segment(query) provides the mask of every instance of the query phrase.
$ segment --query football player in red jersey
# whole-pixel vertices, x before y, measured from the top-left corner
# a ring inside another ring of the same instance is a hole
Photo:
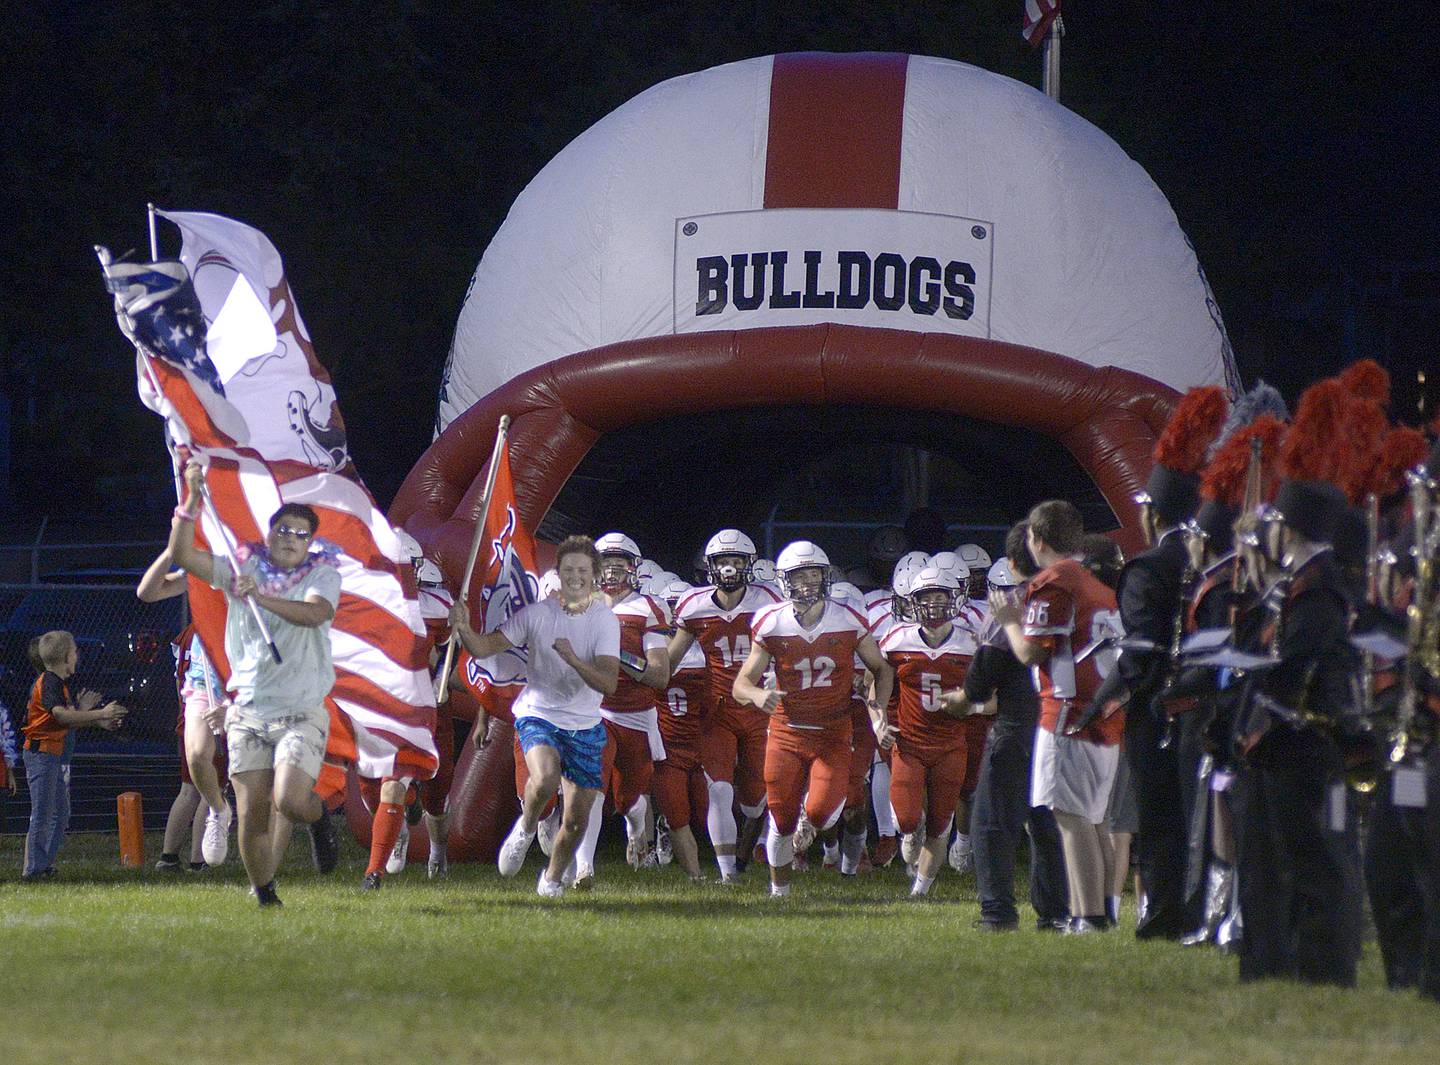
[[[639,592],[641,552],[634,540],[622,533],[610,532],[595,541],[600,557],[599,585],[606,601],[620,622],[620,673],[616,691],[602,700],[600,712],[608,736],[603,761],[604,792],[596,799],[587,831],[577,854],[576,884],[585,884],[593,874],[594,852],[605,794],[626,821],[628,863],[636,868],[644,864],[650,845],[647,823],[648,799],[655,761],[665,758],[665,750],[658,723],[658,703],[671,674],[665,636],[671,625],[669,609],[661,600]]]
[[[692,643],[684,658],[672,664],[673,674],[662,696],[659,719],[666,754],[664,760],[655,763],[651,797],[668,827],[675,860],[692,880],[701,879],[697,844],[692,826],[704,820],[708,807],[708,790],[700,755],[702,731],[712,697],[704,654],[698,644]],[[654,589],[672,610],[693,587],[674,575],[665,585]]]
[[[1105,895],[1113,876],[1114,855],[1105,826],[1107,807],[1117,768],[1124,727],[1124,711],[1110,710],[1077,731],[1069,728],[1093,702],[1118,653],[1106,642],[1122,634],[1114,593],[1085,569],[1080,560],[1084,531],[1079,509],[1064,501],[1050,501],[1037,505],[1028,516],[1027,546],[1041,570],[1026,587],[1023,609],[1001,594],[991,596],[993,616],[1020,662],[1037,670],[1041,714],[1035,742],[1031,805],[1050,807],[1059,827],[1067,874],[1072,934],[1104,931],[1108,926]]]
[[[683,660],[692,643],[698,643],[705,655],[713,699],[702,740],[702,759],[709,786],[708,828],[723,882],[734,882],[742,865],[739,860],[754,846],[764,819],[766,796],[765,763],[767,715],[737,700],[732,691],[734,681],[751,648],[751,624],[758,610],[780,602],[780,596],[752,581],[752,567],[757,553],[752,539],[735,529],[726,529],[716,533],[706,545],[705,556],[710,585],[698,587],[680,600],[676,610],[676,633],[667,646],[671,663]],[[746,821],[744,834],[738,833],[733,808],[737,797]],[[744,845],[737,849],[737,835]]]
[[[765,755],[765,781],[772,825],[766,843],[771,872],[771,895],[789,895],[796,828],[803,794],[809,821],[821,831],[840,818],[847,792],[851,746],[851,702],[856,655],[875,678],[868,706],[878,742],[887,747],[894,741],[886,710],[895,675],[870,634],[865,619],[853,610],[828,598],[829,559],[816,544],[799,540],[784,549],[775,563],[788,601],[758,612],[751,628],[751,649],[732,687],[734,699],[771,715]],[[763,677],[773,661],[777,686],[764,686]]]
[[[991,721],[989,716],[972,715],[956,718],[943,712],[942,693],[962,685],[977,648],[973,632],[956,621],[964,607],[964,590],[952,573],[934,566],[923,569],[912,581],[910,595],[917,621],[894,628],[882,640],[881,649],[895,670],[899,701],[895,724],[899,734],[892,758],[891,800],[901,831],[908,835],[918,832],[923,817],[928,829],[910,894],[917,897],[926,895],[944,863],[957,803],[973,794],[978,778],[982,752]]]

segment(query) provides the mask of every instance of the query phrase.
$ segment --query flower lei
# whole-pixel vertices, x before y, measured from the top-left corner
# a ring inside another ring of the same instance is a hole
[[[306,559],[292,569],[282,569],[271,562],[265,543],[244,543],[236,548],[237,569],[253,558],[257,561],[253,575],[260,593],[269,596],[283,596],[304,581],[308,574],[320,565],[337,566],[341,551],[338,545],[328,540],[318,538],[313,541]]]

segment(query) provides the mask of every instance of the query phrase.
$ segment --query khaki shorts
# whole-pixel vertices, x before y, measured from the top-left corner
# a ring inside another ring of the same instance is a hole
[[[250,707],[232,705],[225,715],[230,774],[273,769],[283,765],[293,766],[313,779],[318,779],[325,751],[329,728],[329,714],[323,706],[316,709],[275,714],[258,714]]]

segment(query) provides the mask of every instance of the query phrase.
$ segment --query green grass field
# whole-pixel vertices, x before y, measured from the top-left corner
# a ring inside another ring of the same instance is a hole
[[[1368,946],[1359,992],[1276,984],[1238,987],[1233,958],[1133,940],[1129,925],[1110,935],[1065,939],[1030,931],[991,937],[970,929],[977,912],[971,879],[943,878],[929,903],[908,902],[903,871],[892,869],[849,881],[819,872],[798,875],[794,897],[778,903],[767,898],[759,868],[738,888],[687,884],[673,868],[636,874],[611,858],[594,893],[547,903],[533,895],[539,849],[516,881],[502,882],[492,867],[458,867],[448,882],[432,884],[414,867],[373,895],[358,891],[361,857],[352,844],[336,876],[320,879],[308,871],[308,846],[298,837],[280,881],[285,910],[260,912],[244,892],[238,864],[201,876],[122,872],[113,836],[75,836],[60,855],[61,878],[45,885],[17,884],[20,840],[0,838],[0,966],[7,979],[0,1062],[575,1062],[690,1062],[777,1063],[1004,1062],[1122,1065],[1161,1063],[1431,1062],[1440,1057],[1440,1008],[1384,989],[1373,944]]]

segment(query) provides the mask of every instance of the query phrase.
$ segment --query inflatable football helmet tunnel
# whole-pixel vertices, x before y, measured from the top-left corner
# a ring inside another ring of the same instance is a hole
[[[479,264],[459,320],[442,391],[437,439],[412,470],[390,510],[456,585],[462,577],[499,417],[512,416],[511,460],[521,518],[544,535],[622,528],[640,541],[688,553],[718,526],[756,528],[803,471],[844,471],[852,454],[881,444],[919,446],[955,465],[1013,521],[1036,501],[1061,494],[1080,503],[1090,526],[1112,530],[1128,552],[1140,546],[1133,496],[1149,473],[1151,451],[1179,391],[1201,384],[1236,384],[1231,351],[1202,270],[1167,201],[1140,167],[1099,130],[1032,88],[965,64],[918,56],[802,54],[754,59],[667,81],[637,96],[569,144],[522,193]],[[452,794],[452,857],[492,858],[515,813],[510,731],[502,726],[485,751],[464,750]]]

